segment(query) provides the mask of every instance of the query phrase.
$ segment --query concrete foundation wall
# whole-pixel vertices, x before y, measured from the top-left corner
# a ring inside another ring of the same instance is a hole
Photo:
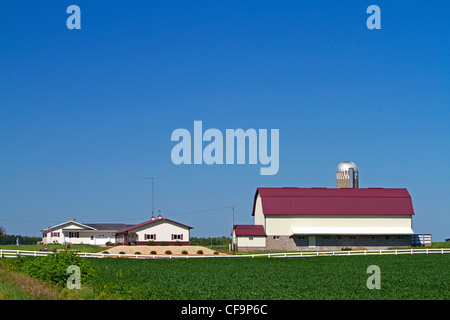
[[[377,236],[363,235],[351,236],[347,235],[343,236],[327,235],[307,236],[296,235],[294,236],[279,236],[277,240],[272,236],[267,236],[265,251],[303,251],[310,250],[314,251],[323,250],[340,250],[343,248],[355,248],[362,247],[368,249],[386,249],[392,247],[403,247],[411,245],[411,237],[407,235],[403,236],[391,235],[387,236],[381,235]]]

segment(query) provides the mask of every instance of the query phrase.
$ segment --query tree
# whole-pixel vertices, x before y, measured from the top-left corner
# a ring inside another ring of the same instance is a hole
[[[0,225],[0,238],[2,238],[6,237],[6,232],[4,228]]]

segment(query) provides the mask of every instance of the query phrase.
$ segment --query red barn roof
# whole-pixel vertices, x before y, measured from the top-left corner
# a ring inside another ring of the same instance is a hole
[[[406,189],[364,188],[341,188],[337,189],[319,188],[258,188],[256,192],[252,215],[255,215],[255,207],[258,194],[261,196],[263,212],[264,215],[414,215],[413,207],[411,197]]]
[[[262,225],[234,225],[234,229],[236,237],[237,236],[266,236],[264,228]]]

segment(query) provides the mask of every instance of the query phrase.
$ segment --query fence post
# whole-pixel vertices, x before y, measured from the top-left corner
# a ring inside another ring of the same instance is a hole
[[[413,253],[413,249],[411,247],[411,256]]]
[[[0,249],[0,258],[2,258],[3,250],[4,249]]]
[[[441,252],[443,255],[444,253],[444,249],[442,247]]]

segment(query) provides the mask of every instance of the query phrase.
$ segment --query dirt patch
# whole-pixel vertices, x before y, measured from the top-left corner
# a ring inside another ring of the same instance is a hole
[[[216,256],[218,255],[213,253],[216,251],[206,247],[200,246],[155,246],[139,245],[134,246],[116,246],[107,248],[99,253],[106,251],[110,254],[118,254],[123,251],[126,254],[134,255],[138,252],[143,255],[150,255],[152,251],[156,251],[156,255],[166,255],[166,251],[168,250],[172,252],[172,255],[182,255],[183,257],[182,251],[186,251],[189,253],[186,255],[196,255],[200,256],[202,254],[197,254],[198,250],[203,250],[203,255],[212,255]],[[222,253],[217,254],[220,255],[227,255]]]

